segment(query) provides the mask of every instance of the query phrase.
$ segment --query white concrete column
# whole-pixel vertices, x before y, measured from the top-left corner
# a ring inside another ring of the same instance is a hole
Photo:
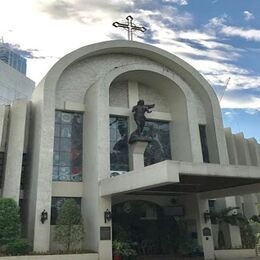
[[[144,167],[144,153],[146,148],[148,144],[148,141],[138,141],[129,145],[130,149],[130,159],[129,157],[130,169],[132,170],[136,170],[140,169]]]
[[[138,100],[139,100],[139,99],[138,82],[134,81],[128,81],[128,92],[129,104],[129,108],[132,109],[132,107],[136,105]]]
[[[41,214],[44,209],[48,212],[49,217],[51,213],[52,182],[53,160],[54,133],[55,119],[55,104],[54,100],[55,94],[51,92],[43,93],[47,88],[46,81],[42,80],[34,91],[32,101],[32,112],[31,129],[29,145],[30,149],[29,157],[30,159],[29,177],[28,205],[27,232],[27,236],[33,243],[33,247],[34,251],[45,252],[49,250],[50,242],[50,217],[43,225],[41,222]]]
[[[244,213],[247,218],[251,218],[254,215],[258,215],[257,202],[258,204],[257,198],[258,197],[254,194],[243,195],[244,205]]]
[[[197,209],[198,207],[197,216],[198,232],[199,240],[202,244],[204,255],[204,259],[207,260],[211,260],[215,259],[214,249],[213,234],[210,219],[206,221],[205,221],[204,217],[204,213],[209,211],[208,200],[206,199],[200,199],[199,195],[197,195]],[[211,236],[204,236],[202,231],[206,229],[205,228],[209,229],[211,233]]]
[[[128,81],[128,95],[129,109],[132,110],[133,106],[134,106],[138,103],[137,102],[139,99],[138,82],[134,81]],[[129,137],[131,133],[136,130],[137,127],[135,122],[132,115],[131,117],[130,115],[129,122]]]
[[[26,116],[28,108],[28,102],[24,100],[17,100],[11,105],[9,131],[6,158],[5,174],[3,190],[3,197],[13,198],[19,204],[20,186],[23,154],[24,148],[24,143],[26,123]]]
[[[203,163],[203,157],[202,152],[200,135],[199,128],[199,124],[197,120],[194,120],[198,118],[197,111],[194,102],[191,102],[192,99],[187,99],[187,112],[189,124],[190,141],[191,145],[192,159],[193,162],[198,163]]]
[[[237,226],[231,225],[229,224],[228,226],[230,238],[230,243],[232,248],[241,248],[242,246],[241,236],[239,227]],[[226,208],[231,207],[235,207],[237,206],[236,202],[236,198],[233,196],[231,197],[227,197],[225,198]]]
[[[241,165],[249,165],[251,164],[249,154],[248,147],[246,145],[243,133],[237,133],[239,134],[235,134],[234,137],[236,147],[238,158],[238,164]]]
[[[258,152],[258,146],[257,142],[255,138],[249,138],[251,139],[247,139],[247,143],[249,150],[250,157],[251,159],[252,165],[256,166],[260,166],[260,154]]]
[[[86,245],[87,249],[99,252],[99,260],[112,260],[112,230],[111,221],[106,223],[104,220],[104,213],[107,209],[111,211],[111,196],[100,197],[100,186],[99,181],[110,176],[109,149],[109,102],[108,97],[109,87],[101,80],[87,90],[85,102],[86,106],[86,111],[84,117],[83,144],[83,185],[84,193],[82,203],[84,223],[86,227]],[[102,227],[110,228],[111,236],[111,240],[101,240],[100,233],[101,226]],[[105,85],[105,89],[101,87]]]
[[[237,152],[234,140],[234,137],[231,131],[231,128],[225,128],[224,131],[225,131],[225,135],[227,146],[228,153],[229,159],[229,163],[233,165],[239,164],[238,163]]]

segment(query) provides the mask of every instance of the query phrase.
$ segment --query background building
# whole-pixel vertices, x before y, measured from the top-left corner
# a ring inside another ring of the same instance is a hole
[[[7,104],[5,105],[12,103],[14,100],[19,99],[26,99],[30,100],[32,95],[33,90],[35,86],[35,84],[32,80],[28,78],[23,74],[19,72],[4,62],[0,60],[0,104]]]
[[[0,43],[0,60],[1,60],[16,70],[25,75],[26,75],[26,59],[9,47],[7,47],[4,43]]]

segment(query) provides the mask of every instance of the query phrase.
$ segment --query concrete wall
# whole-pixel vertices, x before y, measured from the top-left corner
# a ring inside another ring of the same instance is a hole
[[[3,197],[12,198],[19,204],[20,192],[21,175],[22,169],[22,164],[24,148],[26,124],[26,117],[29,109],[29,105],[27,101],[17,100],[11,105],[8,132],[8,138],[6,154],[5,167],[4,179],[3,192]]]
[[[24,75],[3,62],[1,60],[0,62],[0,104],[9,104],[13,101],[17,99],[27,99],[29,100],[31,98],[35,83]]]
[[[259,166],[260,166],[260,152],[259,150],[260,144],[258,144],[255,138],[245,139],[243,133],[232,134],[230,127],[225,129],[225,134],[228,152],[229,158],[229,163],[235,165]],[[238,204],[242,208],[243,206],[243,212],[248,219],[254,215],[259,215],[257,205],[259,202],[259,197],[255,194],[248,194],[236,199],[238,201],[243,201]]]
[[[241,259],[252,258],[256,257],[256,254],[255,249],[229,249],[227,250],[215,250],[215,256],[217,260],[221,260],[221,259],[225,260],[230,259]]]

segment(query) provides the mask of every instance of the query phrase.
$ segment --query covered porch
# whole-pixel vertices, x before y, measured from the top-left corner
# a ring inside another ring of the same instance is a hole
[[[205,259],[215,259],[214,246],[211,223],[205,217],[205,213],[209,212],[208,199],[252,193],[258,191],[260,187],[260,178],[258,168],[253,166],[237,166],[197,163],[170,161],[165,161],[120,175],[104,179],[100,181],[100,188],[101,196],[111,196],[113,204],[129,199],[136,200],[144,199],[156,201],[167,201],[167,198],[177,197],[179,201],[185,205],[185,216],[186,220],[195,219],[197,230],[198,241],[203,249]],[[151,254],[150,256],[140,256],[139,259],[153,259]],[[160,259],[173,259],[171,255],[161,257]],[[163,202],[167,207],[167,202]]]

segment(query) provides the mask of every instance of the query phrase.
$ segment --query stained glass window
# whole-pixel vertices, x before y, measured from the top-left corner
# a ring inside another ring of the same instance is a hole
[[[27,154],[23,154],[22,167],[21,178],[20,189],[23,190],[25,189],[26,181],[28,179],[27,172],[28,162],[28,158]]]
[[[110,116],[110,169],[116,171],[128,171],[129,169],[128,148],[128,124],[127,119],[126,117],[116,116]]]
[[[148,120],[150,121],[146,121],[145,126],[143,131],[143,135],[148,137],[152,139],[152,140],[148,145],[145,151],[144,156],[144,160],[145,166],[151,165],[165,160],[171,160],[171,154],[170,139],[169,126],[169,122],[161,121],[154,121]]]
[[[74,199],[79,206],[81,207],[81,198],[79,197],[52,197],[51,212],[51,225],[56,225],[57,218],[59,209],[60,209],[62,205],[65,201],[67,199]]]
[[[74,182],[82,181],[82,136],[83,120],[83,116],[81,113],[77,113],[60,111],[56,111],[55,118],[55,135],[54,142],[53,165],[53,180],[56,181],[76,181]]]

